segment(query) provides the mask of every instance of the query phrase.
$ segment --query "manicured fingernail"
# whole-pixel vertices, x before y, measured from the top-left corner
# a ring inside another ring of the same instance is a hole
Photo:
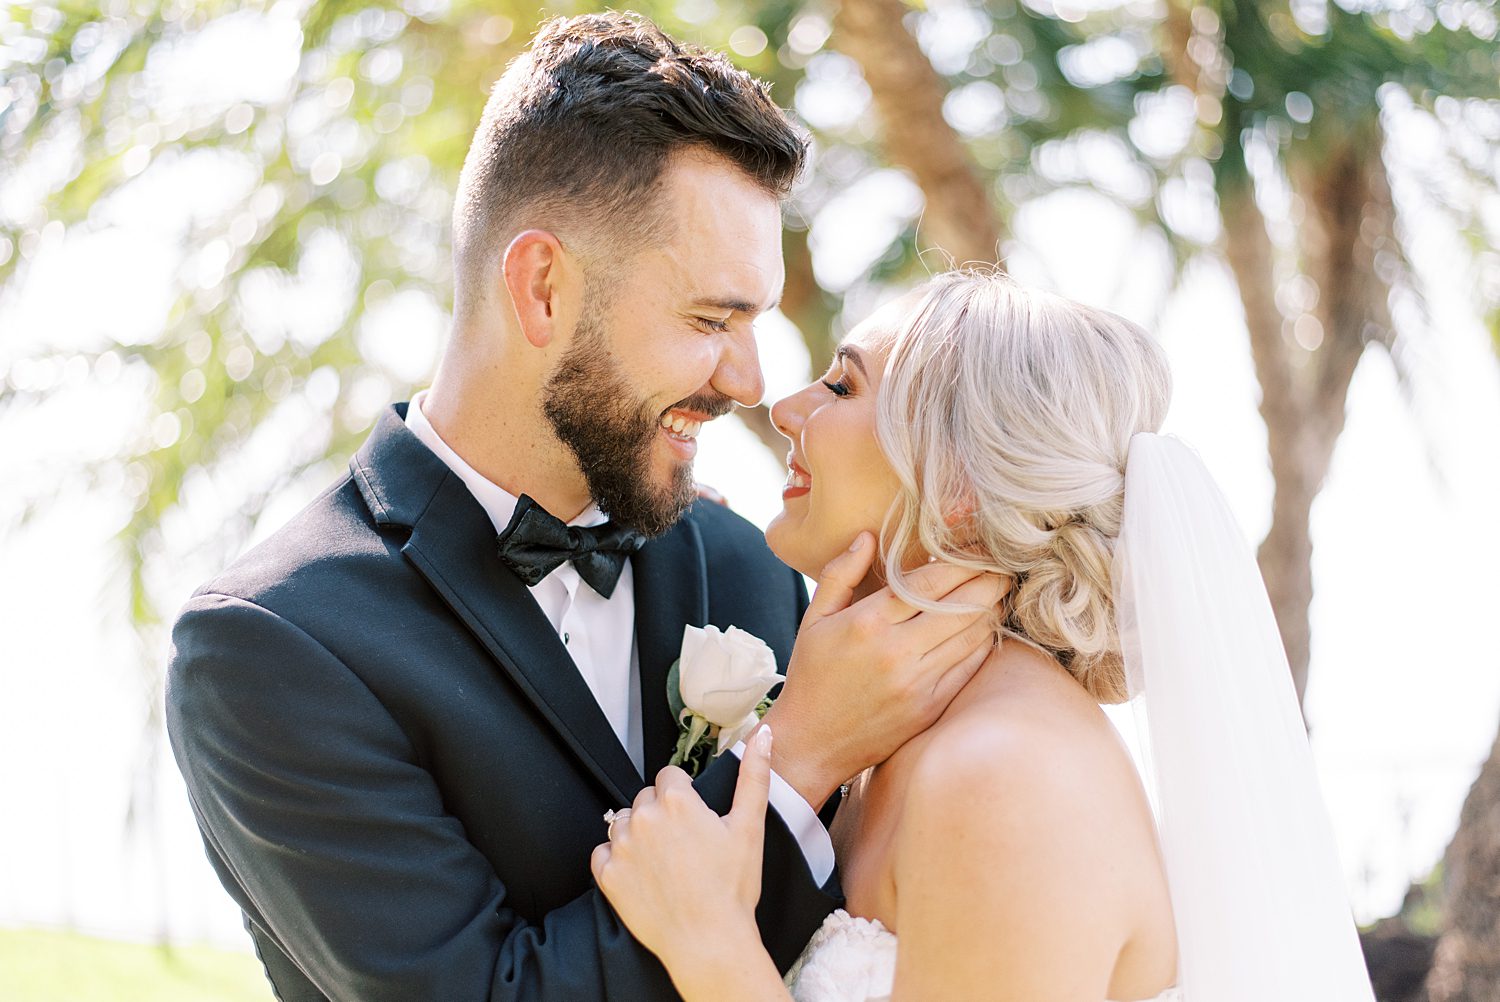
[[[755,738],[756,750],[758,754],[769,756],[771,751],[773,734],[769,725],[763,724],[760,729]]]
[[[858,534],[849,548],[850,552],[858,552],[863,548],[865,541],[865,533],[862,532]]]

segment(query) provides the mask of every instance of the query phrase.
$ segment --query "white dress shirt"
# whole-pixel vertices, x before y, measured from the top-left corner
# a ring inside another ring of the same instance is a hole
[[[633,567],[627,560],[612,596],[606,600],[583,581],[571,562],[565,562],[529,590],[567,648],[579,672],[638,771],[644,776],[644,757],[638,660],[634,631]],[[426,390],[413,396],[406,415],[406,427],[462,480],[484,509],[498,533],[508,526],[519,499],[479,474],[443,441],[421,410]],[[835,867],[830,837],[810,805],[774,771],[771,776],[770,803],[797,840],[814,878],[819,885],[825,883]],[[592,527],[608,519],[592,504],[568,524]],[[738,757],[744,757],[743,741],[730,750]]]

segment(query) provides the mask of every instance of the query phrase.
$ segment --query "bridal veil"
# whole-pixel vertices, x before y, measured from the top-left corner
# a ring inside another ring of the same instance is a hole
[[[1124,519],[1114,558],[1113,585],[1130,692],[1141,722],[1142,762],[1154,803],[1179,938],[1179,986],[1186,1002],[1374,1002],[1287,661],[1257,564],[1217,486],[1195,452],[1174,437],[1143,433],[1131,439],[1125,481]]]

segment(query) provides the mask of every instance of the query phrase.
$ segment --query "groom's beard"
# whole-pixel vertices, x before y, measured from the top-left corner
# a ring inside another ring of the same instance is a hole
[[[636,398],[610,355],[601,320],[592,305],[587,303],[571,345],[544,386],[543,410],[559,439],[575,454],[594,502],[616,523],[653,537],[664,533],[687,511],[697,496],[690,463],[673,463],[668,483],[660,486],[652,481],[653,450],[660,427],[660,414],[649,411],[647,402]],[[698,395],[677,405],[715,416],[729,412],[733,401],[716,394],[712,397]]]

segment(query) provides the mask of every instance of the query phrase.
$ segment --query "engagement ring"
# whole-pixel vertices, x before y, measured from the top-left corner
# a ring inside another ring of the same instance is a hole
[[[612,841],[614,824],[627,818],[630,813],[630,807],[617,811],[613,809],[606,811],[603,818],[607,825],[607,840]]]

